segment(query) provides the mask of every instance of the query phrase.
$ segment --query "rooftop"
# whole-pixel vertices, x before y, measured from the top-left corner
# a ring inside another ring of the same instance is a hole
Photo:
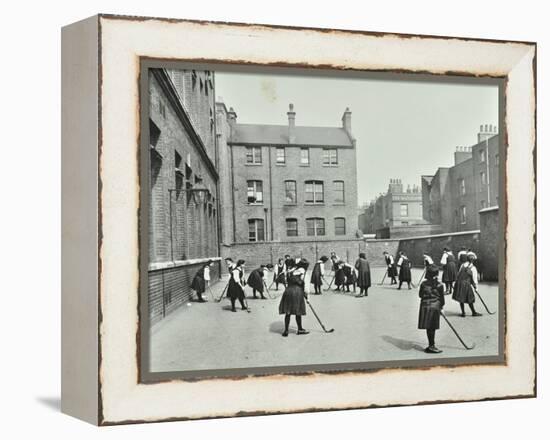
[[[344,128],[336,127],[320,127],[294,126],[294,141],[290,144],[289,137],[289,127],[285,125],[249,124],[235,124],[230,143],[235,144],[285,145],[314,146],[321,146],[353,148],[354,143]]]

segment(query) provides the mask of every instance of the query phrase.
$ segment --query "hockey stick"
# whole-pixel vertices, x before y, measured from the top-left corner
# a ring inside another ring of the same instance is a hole
[[[213,293],[209,283],[207,284],[208,290],[213,301],[215,301],[215,297]]]
[[[228,288],[229,284],[229,281],[224,288],[221,295],[216,301],[216,302],[220,303],[223,298]]]
[[[497,312],[491,312],[488,308],[486,304],[483,299],[479,293],[477,289],[476,289],[472,286],[471,286],[474,291],[478,296],[482,303],[488,314],[492,315],[496,313]]]
[[[315,310],[307,298],[306,297],[306,301],[308,305],[312,311],[317,320],[321,326],[325,333],[330,333],[334,332],[334,328],[327,330],[321,321]]]
[[[465,348],[465,349],[470,350],[474,348],[475,347],[475,343],[474,343],[470,346],[467,345],[460,336],[456,330],[449,321],[448,319],[442,310],[440,310],[440,313],[451,329]]]
[[[266,292],[269,298],[270,299],[274,299],[275,297],[271,295],[269,288],[268,288],[266,283],[264,279],[263,282],[265,289],[266,287]]]
[[[383,284],[388,273],[388,271],[387,269],[382,280],[378,285],[383,285]]]
[[[328,285],[327,289],[326,289],[327,291],[330,290],[333,283],[335,279],[335,277],[334,275],[331,281]]]

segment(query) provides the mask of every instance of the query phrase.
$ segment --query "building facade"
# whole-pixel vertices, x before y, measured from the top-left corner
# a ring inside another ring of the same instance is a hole
[[[433,233],[423,216],[422,199],[420,188],[415,185],[409,186],[405,189],[401,179],[390,179],[387,192],[378,196],[378,197],[365,207],[364,211],[360,215],[360,221],[364,228],[362,233],[369,234],[376,234],[376,238],[391,238]]]
[[[470,147],[457,147],[454,156],[454,166],[446,168],[439,168],[434,175],[421,176],[421,181],[423,208],[423,217],[428,223],[440,225],[443,232],[455,232],[475,230],[480,228],[479,211],[489,208],[497,207],[499,203],[499,162],[500,141],[496,126],[486,125],[480,127],[476,144]]]
[[[149,301],[151,322],[156,322],[171,311],[188,301],[192,294],[190,286],[192,278],[200,266],[209,259],[219,259],[218,222],[218,190],[217,151],[215,139],[215,113],[213,73],[205,71],[149,69],[149,240]],[[219,266],[214,266],[213,280],[219,272]]]
[[[308,127],[296,125],[296,114],[291,103],[287,114],[288,125],[241,124],[237,122],[237,115],[233,108],[227,109],[223,103],[217,103],[218,140],[220,148],[220,163],[222,222],[222,240],[224,244],[256,242],[315,241],[353,238],[357,236],[357,204],[356,145],[351,129],[351,112],[347,108],[342,117],[342,125],[338,127]]]

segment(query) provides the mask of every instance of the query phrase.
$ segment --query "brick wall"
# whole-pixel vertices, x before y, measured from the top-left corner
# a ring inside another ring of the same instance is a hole
[[[182,265],[149,271],[149,317],[151,325],[159,321],[164,317],[193,298],[194,293],[190,286],[193,278],[198,270],[202,267],[203,263]],[[221,262],[214,263],[211,269],[211,284],[218,283],[219,279]]]
[[[480,210],[480,225],[479,256],[480,268],[483,273],[483,279],[487,281],[494,281],[498,280],[499,252],[499,246],[501,239],[499,224],[499,208],[490,208],[485,210]]]
[[[425,252],[432,257],[435,263],[438,264],[441,258],[444,247],[449,247],[453,252],[456,258],[458,252],[462,246],[469,248],[479,256],[480,252],[480,230],[466,232],[436,235],[424,237],[410,238],[404,238],[399,240],[399,245],[398,250],[406,253],[413,265],[419,267],[423,266],[423,253]]]
[[[245,259],[248,272],[261,264],[276,263],[278,258],[282,258],[287,254],[296,257],[306,258],[311,264],[324,255],[328,256],[334,251],[342,259],[351,263],[355,262],[360,252],[366,253],[367,259],[372,265],[384,265],[382,252],[386,250],[392,254],[396,253],[399,241],[393,240],[374,240],[350,239],[348,240],[329,240],[313,242],[309,241],[275,242],[253,243],[238,243],[228,246],[222,246],[222,258]],[[330,263],[327,263],[327,271],[330,267]]]

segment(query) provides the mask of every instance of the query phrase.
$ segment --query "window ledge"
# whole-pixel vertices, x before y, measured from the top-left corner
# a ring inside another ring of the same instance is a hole
[[[263,201],[262,203],[247,203],[248,206],[262,206],[264,205]]]
[[[261,166],[264,164],[262,163],[245,163],[245,166]]]
[[[323,202],[305,202],[305,205],[310,206],[323,206],[326,204]]]

